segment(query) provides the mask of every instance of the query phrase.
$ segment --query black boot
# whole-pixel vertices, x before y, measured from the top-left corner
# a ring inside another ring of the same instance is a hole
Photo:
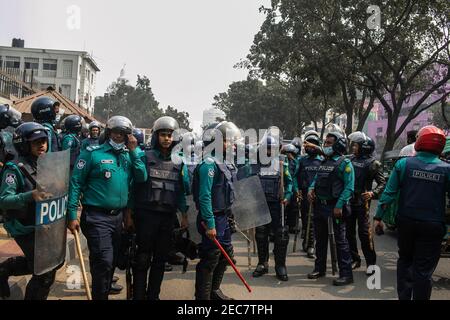
[[[258,257],[258,265],[253,273],[253,277],[260,277],[263,275],[268,273],[269,269],[268,270],[269,251],[268,226],[264,226],[257,228],[257,232],[255,236],[256,240]]]
[[[39,276],[34,275],[28,283],[26,289],[25,296],[24,300],[47,300],[51,287],[55,281],[56,273],[56,269]]]
[[[259,277],[263,276],[263,275],[268,273],[268,263],[263,263],[265,264],[258,264],[252,275],[256,278]]]
[[[161,288],[161,286],[164,276],[165,268],[165,264],[162,260],[161,262],[158,262],[152,263],[150,270],[148,288],[148,292],[147,296],[148,300],[159,300],[159,296]]]
[[[136,259],[136,263],[133,267],[133,300],[146,300],[147,284],[148,281],[149,257],[147,254],[138,254]]]
[[[225,295],[220,289],[224,274],[228,266],[228,262],[225,257],[221,255],[219,262],[216,267],[213,274],[212,283],[211,300],[223,300],[228,301],[233,299]],[[225,249],[231,259],[233,259],[234,255],[233,246]]]
[[[197,264],[196,269],[195,297],[196,300],[211,300],[211,295],[213,278],[213,274],[216,267],[219,261],[221,253],[219,250],[211,250],[208,252],[200,254],[200,262]]]
[[[275,245],[274,250],[275,264],[275,268],[276,274],[278,279],[282,281],[288,281],[288,277],[287,273],[286,262],[287,249],[289,241],[288,229],[287,231],[286,227],[284,230],[279,229],[276,234]]]
[[[9,276],[18,276],[27,275],[33,273],[28,269],[27,259],[22,256],[20,257],[16,257],[10,258],[0,264],[0,297],[4,299],[10,297],[10,289],[8,281]]]

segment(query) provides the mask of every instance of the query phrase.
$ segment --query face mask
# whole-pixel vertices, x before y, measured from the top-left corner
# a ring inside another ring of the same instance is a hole
[[[330,156],[334,153],[333,148],[334,147],[325,147],[324,146],[323,151],[326,156]]]
[[[119,151],[125,148],[125,143],[115,143],[111,138],[109,142],[110,144],[114,150]]]

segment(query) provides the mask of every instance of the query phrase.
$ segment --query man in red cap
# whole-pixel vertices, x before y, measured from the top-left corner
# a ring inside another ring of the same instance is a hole
[[[450,197],[450,165],[440,160],[439,156],[443,151],[446,141],[444,132],[439,128],[432,126],[426,126],[419,131],[415,146],[416,156],[402,159],[397,162],[378,205],[377,213],[375,217],[375,226],[378,231],[383,229],[382,218],[387,205],[395,199],[396,193],[400,194],[397,218],[399,257],[397,265],[397,291],[400,300],[429,300],[431,296],[432,284],[432,275],[440,259],[441,241],[446,232],[445,217],[446,194]]]

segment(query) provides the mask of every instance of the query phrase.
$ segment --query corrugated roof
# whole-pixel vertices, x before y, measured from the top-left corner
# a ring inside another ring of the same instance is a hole
[[[31,106],[34,100],[37,98],[44,96],[50,97],[56,101],[60,102],[60,108],[65,108],[65,116],[74,114],[82,116],[87,122],[97,121],[94,117],[89,114],[84,108],[80,107],[70,100],[58,92],[53,89],[49,89],[41,91],[29,96],[13,101],[13,106],[20,112],[24,114],[31,114]]]

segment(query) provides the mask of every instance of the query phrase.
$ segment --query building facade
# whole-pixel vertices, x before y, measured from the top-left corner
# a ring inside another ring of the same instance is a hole
[[[0,46],[0,71],[13,75],[19,75],[29,85],[38,90],[43,90],[52,87],[60,93],[92,114],[94,110],[96,79],[96,75],[100,70],[93,58],[87,52],[46,49],[39,49],[14,46],[10,47]]]

